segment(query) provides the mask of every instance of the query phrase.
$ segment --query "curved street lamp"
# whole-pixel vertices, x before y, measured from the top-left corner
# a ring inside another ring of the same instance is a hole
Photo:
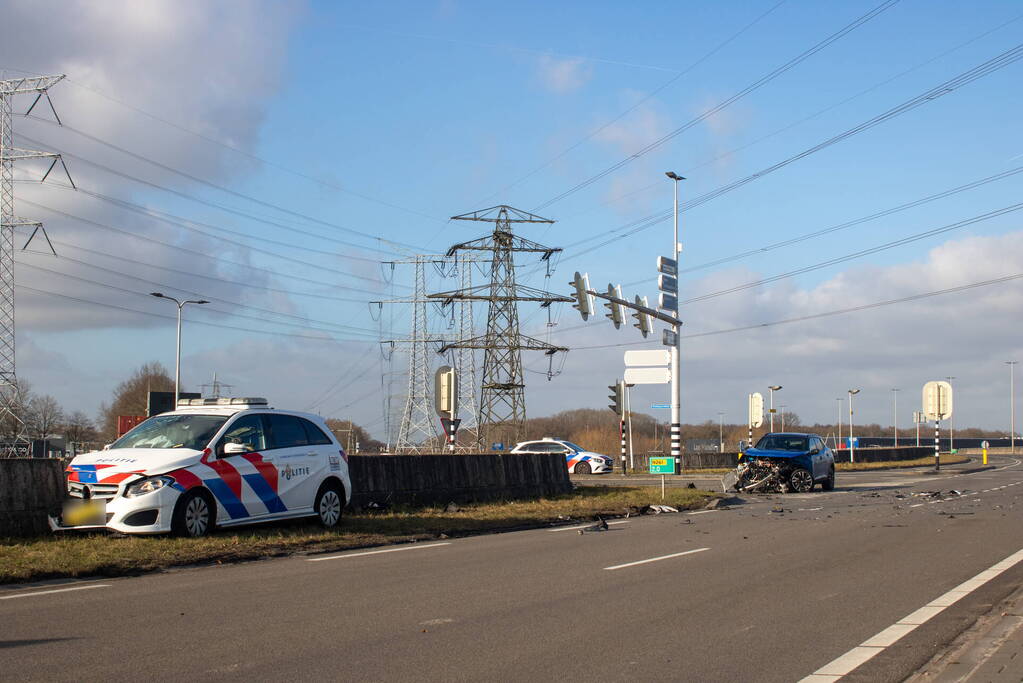
[[[177,323],[176,346],[175,380],[174,401],[174,408],[176,411],[179,398],[180,376],[181,335],[182,308],[188,304],[195,304],[199,305],[211,303],[206,300],[190,300],[180,301],[174,297],[169,296],[159,292],[151,292],[150,295],[158,298],[167,299],[174,302],[177,306]]]

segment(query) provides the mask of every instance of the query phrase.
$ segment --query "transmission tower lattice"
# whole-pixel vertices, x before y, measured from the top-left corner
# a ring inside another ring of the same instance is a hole
[[[442,257],[418,255],[411,259],[392,261],[391,264],[410,263],[415,264],[415,284],[412,299],[394,299],[375,303],[412,303],[412,322],[409,339],[384,340],[380,342],[392,345],[401,344],[408,346],[408,387],[405,406],[395,446],[397,452],[414,453],[424,450],[435,450],[438,446],[438,434],[433,408],[428,343],[442,341],[428,338],[426,307],[430,302],[426,296],[426,281],[425,268],[427,263],[433,262]]]
[[[9,438],[3,449],[5,455],[17,455],[19,451],[26,451],[28,444],[24,434],[24,424],[20,416],[21,397],[16,375],[15,356],[15,302],[14,247],[15,232],[20,227],[33,227],[30,237],[20,249],[25,250],[40,231],[51,251],[56,254],[41,223],[17,217],[14,206],[14,162],[28,159],[47,158],[54,160],[42,178],[44,182],[59,160],[67,174],[67,168],[59,154],[15,148],[13,142],[13,100],[17,95],[36,94],[35,99],[26,112],[26,117],[44,96],[59,124],[59,119],[47,92],[49,88],[64,78],[63,74],[47,76],[0,80],[0,424],[7,428]]]
[[[479,446],[479,404],[477,400],[477,375],[474,349],[467,346],[457,348],[455,366],[460,387],[458,394],[458,416],[461,420],[460,429],[466,434],[471,433],[476,434],[470,445]],[[475,333],[472,300],[463,300],[460,304],[458,342],[473,339]],[[472,286],[472,272],[475,261],[471,255],[464,255],[454,258],[459,277],[460,290],[470,290]],[[469,446],[469,442],[465,439],[462,445]]]
[[[550,262],[551,256],[562,250],[541,245],[513,234],[512,223],[552,223],[555,222],[505,205],[452,217],[452,220],[494,222],[493,234],[478,239],[454,245],[446,253],[450,257],[461,251],[482,251],[491,252],[490,283],[453,291],[431,294],[429,298],[442,300],[446,305],[458,301],[486,301],[488,305],[487,329],[485,334],[447,344],[441,348],[441,353],[450,348],[484,350],[484,358],[480,397],[479,429],[482,442],[513,442],[521,439],[526,415],[523,372],[521,354],[522,350],[543,351],[549,356],[569,348],[556,346],[520,333],[517,302],[534,301],[546,307],[555,302],[569,302],[573,299],[516,283],[514,254],[519,253],[539,253],[543,261]]]

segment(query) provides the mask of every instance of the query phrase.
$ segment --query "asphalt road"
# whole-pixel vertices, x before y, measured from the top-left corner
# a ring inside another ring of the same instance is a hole
[[[747,497],[732,509],[619,520],[606,531],[580,533],[572,528],[534,530],[331,555],[310,555],[112,580],[40,584],[0,589],[0,678],[7,680],[192,679],[279,680],[306,677],[367,681],[440,680],[631,680],[797,681],[814,672],[968,580],[1023,548],[1023,464],[999,457],[996,468],[964,475],[949,468],[937,476],[910,471],[840,474],[836,492]],[[843,680],[900,681],[1023,581],[1023,561],[993,577],[859,667]],[[953,489],[964,494],[939,497],[915,494]]]

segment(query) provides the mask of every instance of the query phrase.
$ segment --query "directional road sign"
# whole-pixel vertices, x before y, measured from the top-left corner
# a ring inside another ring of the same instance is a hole
[[[670,350],[655,349],[653,350],[629,350],[624,353],[624,362],[627,367],[670,365]]]
[[[749,425],[755,428],[762,426],[764,419],[764,407],[763,396],[758,391],[749,395]]]
[[[670,382],[671,375],[670,368],[664,367],[630,367],[625,369],[624,380],[627,384],[665,384]]]

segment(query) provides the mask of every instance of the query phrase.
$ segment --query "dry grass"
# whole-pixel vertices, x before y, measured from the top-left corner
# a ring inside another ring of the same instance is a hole
[[[575,520],[592,520],[596,514],[611,516],[624,513],[629,507],[662,502],[660,487],[584,487],[571,494],[535,500],[465,505],[455,513],[441,507],[396,509],[381,513],[347,514],[339,531],[327,531],[306,520],[218,532],[202,539],[113,536],[103,533],[43,536],[35,539],[0,539],[0,584],[66,577],[131,575],[183,565],[224,563],[288,555],[303,552],[323,552],[432,539],[492,531],[539,526]],[[714,493],[689,489],[668,489],[664,503],[681,508],[701,507]]]

